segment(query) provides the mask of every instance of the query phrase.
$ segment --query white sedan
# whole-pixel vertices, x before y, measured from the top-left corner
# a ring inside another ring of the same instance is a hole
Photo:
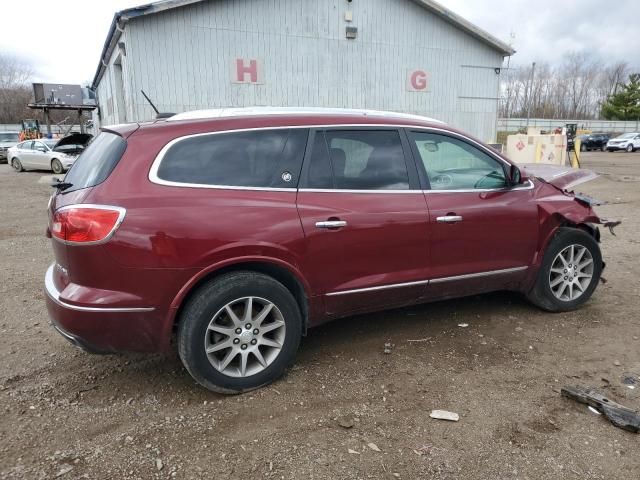
[[[73,164],[92,136],[87,134],[73,134],[58,140],[46,139],[26,140],[7,150],[7,159],[9,164],[18,172],[29,169],[50,170],[57,174],[60,174],[69,169]]]

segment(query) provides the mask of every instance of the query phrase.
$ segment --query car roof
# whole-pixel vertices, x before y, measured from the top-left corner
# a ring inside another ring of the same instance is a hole
[[[444,123],[432,118],[411,114],[371,110],[332,108],[292,108],[252,107],[250,108],[230,108],[194,111],[177,114],[169,118],[148,123],[116,125],[104,127],[103,130],[117,133],[126,138],[134,132],[150,131],[165,134],[170,137],[175,137],[194,134],[230,130],[255,129],[263,128],[347,125],[370,126],[380,125],[432,127],[455,131]]]

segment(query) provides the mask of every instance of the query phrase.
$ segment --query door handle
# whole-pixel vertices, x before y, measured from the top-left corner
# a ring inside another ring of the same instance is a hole
[[[458,215],[448,215],[446,216],[441,216],[436,218],[437,222],[440,223],[455,223],[463,221],[463,217]]]
[[[316,228],[330,229],[335,228],[339,228],[347,226],[347,222],[342,220],[328,220],[326,221],[320,221],[315,223]]]

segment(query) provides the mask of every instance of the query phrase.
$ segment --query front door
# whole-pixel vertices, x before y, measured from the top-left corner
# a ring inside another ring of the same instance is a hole
[[[538,241],[538,208],[531,183],[509,188],[506,175],[508,164],[482,146],[455,135],[425,131],[410,131],[409,138],[422,178],[426,183],[425,194],[430,213],[431,245],[431,281],[428,288],[429,298],[443,298],[513,287],[526,275],[526,270],[532,263]]]
[[[305,161],[305,166],[297,200],[298,209],[305,235],[306,251],[303,268],[311,285],[317,286],[317,294],[322,295],[327,315],[339,315],[414,303],[423,297],[428,277],[429,241],[428,215],[425,199],[420,189],[415,164],[412,160],[404,132],[390,128],[358,129],[339,129],[316,130],[312,134]]]

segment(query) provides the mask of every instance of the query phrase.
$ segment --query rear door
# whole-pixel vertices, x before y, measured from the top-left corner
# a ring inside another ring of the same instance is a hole
[[[311,135],[297,201],[297,205],[305,235],[305,251],[303,268],[309,281],[323,297],[327,314],[337,316],[356,312],[415,303],[423,296],[429,269],[429,241],[428,214],[424,197],[420,189],[415,164],[412,160],[404,132],[391,128],[356,129],[358,128],[315,129]]]
[[[514,188],[508,187],[506,179],[506,162],[491,153],[489,149],[458,135],[426,130],[409,132],[410,143],[416,159],[421,177],[425,184],[425,194],[430,213],[431,247],[431,281],[428,288],[428,298],[442,298],[465,295],[511,287],[522,279],[535,254],[538,237],[538,209],[532,184],[528,183]]]
[[[19,151],[18,153],[20,161],[24,167],[30,168],[34,168],[33,161],[33,153],[32,149],[33,141],[26,141],[19,145]]]

